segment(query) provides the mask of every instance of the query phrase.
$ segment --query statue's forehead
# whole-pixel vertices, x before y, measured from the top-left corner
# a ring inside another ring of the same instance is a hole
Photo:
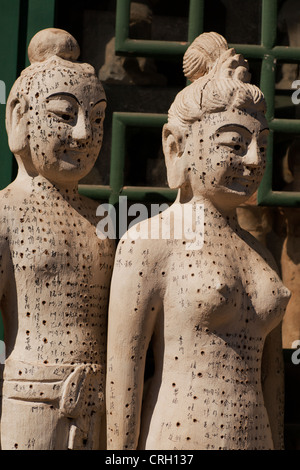
[[[79,67],[77,68],[60,67],[50,69],[38,70],[34,77],[34,80],[29,79],[31,84],[28,87],[29,95],[37,97],[37,93],[40,97],[45,99],[49,96],[55,93],[56,95],[70,93],[76,96],[79,96],[87,98],[91,95],[97,95],[105,97],[105,93],[102,85],[97,76],[92,73],[86,72]]]
[[[49,82],[50,81],[63,82],[68,80],[70,84],[77,83],[82,80],[85,81],[89,81],[97,83],[100,83],[98,78],[93,70],[89,67],[84,67],[79,63],[78,66],[74,65],[70,66],[58,65],[54,67],[41,68],[36,70],[35,74],[36,78],[40,80]]]
[[[202,120],[198,121],[200,124],[200,126],[204,126],[213,131],[219,128],[221,129],[229,126],[232,128],[238,128],[242,126],[251,130],[255,127],[256,128],[263,128],[267,127],[267,122],[265,117],[262,112],[258,112],[250,108],[249,109],[245,108],[245,109],[232,108],[221,112],[211,113],[207,113]]]

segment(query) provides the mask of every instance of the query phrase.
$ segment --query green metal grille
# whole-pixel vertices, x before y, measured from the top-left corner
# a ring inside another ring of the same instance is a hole
[[[266,171],[258,192],[258,204],[276,206],[300,206],[300,193],[289,191],[273,191],[274,141],[274,132],[289,133],[300,133],[300,119],[281,119],[275,118],[275,78],[277,61],[294,62],[300,62],[300,48],[296,48],[277,45],[276,40],[278,8],[276,0],[262,0],[261,19],[261,41],[260,45],[236,44],[229,44],[248,59],[255,59],[261,62],[260,86],[265,96],[268,110],[267,114],[270,130]],[[205,10],[205,0],[190,0],[189,7],[189,18],[188,41],[179,42],[129,39],[130,0],[118,0],[116,14],[116,51],[117,55],[159,58],[170,56],[181,58],[188,46],[203,30]],[[124,166],[125,127],[129,125],[142,126],[145,122],[159,127],[165,120],[167,116],[156,116],[138,113],[115,113],[113,120],[110,185],[109,194],[111,202],[115,203],[118,194],[128,194],[135,199],[145,197],[148,192],[161,191],[157,188],[124,188],[122,170]],[[164,194],[169,194],[170,200],[174,195],[174,191],[165,189]],[[93,191],[93,195],[97,197],[97,192]],[[84,192],[88,192],[87,188],[83,188]]]
[[[79,190],[87,196],[100,200],[109,200],[110,204],[117,205],[119,196],[127,196],[130,201],[140,200],[139,201],[152,198],[163,199],[170,201],[174,200],[177,192],[166,188],[157,188],[130,186],[124,186],[125,147],[125,139],[126,129],[131,126],[138,127],[157,127],[161,128],[167,120],[167,116],[162,114],[127,113],[123,112],[113,112],[112,131],[111,164],[110,165],[110,182],[109,186],[95,186],[81,185]]]

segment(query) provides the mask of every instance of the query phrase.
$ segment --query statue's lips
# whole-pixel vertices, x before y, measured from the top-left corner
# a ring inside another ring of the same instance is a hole
[[[248,192],[250,189],[250,191],[259,184],[261,179],[259,175],[250,175],[252,176],[247,175],[243,176],[244,175],[235,176],[237,175],[230,175],[232,176],[227,175],[225,181],[224,179],[221,186],[231,191],[244,192],[244,191]]]
[[[258,185],[260,181],[259,178],[250,177],[246,177],[240,176],[242,177],[233,177],[226,185],[229,190],[240,192],[248,191],[252,189]]]
[[[79,162],[78,161],[79,158],[87,154],[88,153],[86,147],[85,149],[81,149],[75,148],[77,149],[69,149],[59,154],[59,160],[68,163],[72,164],[77,166]]]
[[[237,183],[241,185],[249,185],[249,183],[253,183],[252,184],[256,182],[257,178],[253,177],[245,176],[241,176],[239,177],[233,177],[233,182]]]

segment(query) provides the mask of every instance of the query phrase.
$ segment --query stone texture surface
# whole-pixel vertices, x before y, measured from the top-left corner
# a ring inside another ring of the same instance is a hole
[[[248,66],[245,59],[227,47],[225,39],[214,33],[200,35],[190,47],[184,59],[185,72],[193,68],[192,83],[178,94],[169,111],[169,119],[163,130],[163,143],[169,187],[180,188],[176,202],[163,213],[134,227],[119,241],[112,280],[108,330],[107,409],[108,449],[279,449],[283,447],[283,385],[280,326],[290,294],[282,283],[272,256],[254,237],[240,227],[237,221],[236,209],[254,194],[262,178],[268,130],[264,115],[265,107],[263,96],[258,88],[249,84]],[[197,236],[200,220],[192,217],[203,204],[203,243],[192,248],[186,234],[177,237],[183,214]],[[150,341],[153,346],[154,373],[144,388],[145,364]],[[162,230],[161,238],[150,236]],[[165,237],[166,226],[171,232]],[[183,210],[191,207],[189,215]]]

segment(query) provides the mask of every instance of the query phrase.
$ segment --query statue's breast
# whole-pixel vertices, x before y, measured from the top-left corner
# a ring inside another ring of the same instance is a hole
[[[288,290],[284,287],[277,273],[262,259],[258,261],[254,260],[251,255],[242,257],[238,260],[237,253],[232,250],[225,256],[206,256],[204,252],[192,253],[185,259],[179,258],[170,271],[166,284],[165,307],[165,315],[172,317],[176,316],[178,323],[183,319],[184,327],[191,325],[198,325],[202,327],[208,327],[211,331],[223,328],[229,332],[247,326],[262,332],[268,332],[280,322],[290,295]]]

